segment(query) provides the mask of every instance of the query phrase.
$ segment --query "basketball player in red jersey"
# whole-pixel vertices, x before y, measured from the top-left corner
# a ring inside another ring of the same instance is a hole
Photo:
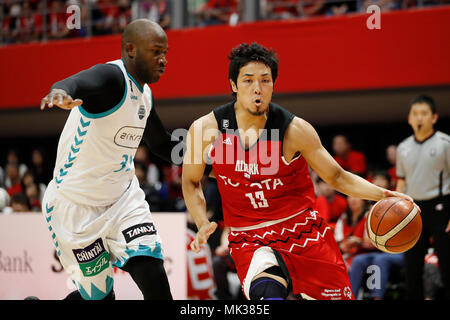
[[[330,229],[314,208],[315,196],[312,182],[309,175],[308,164],[321,178],[338,191],[352,196],[376,201],[389,196],[399,196],[413,201],[406,195],[381,188],[341,168],[322,145],[316,131],[309,123],[271,102],[274,85],[278,71],[278,61],[274,51],[255,44],[242,44],[230,53],[229,80],[236,100],[215,109],[210,113],[196,120],[189,129],[182,174],[183,193],[188,210],[194,218],[198,231],[190,247],[196,252],[218,225],[207,218],[205,200],[200,182],[209,160],[222,197],[224,221],[231,229],[229,237],[229,249],[236,266],[243,291],[248,299],[285,299],[291,290],[297,298],[326,299],[353,299],[348,274],[338,247]]]

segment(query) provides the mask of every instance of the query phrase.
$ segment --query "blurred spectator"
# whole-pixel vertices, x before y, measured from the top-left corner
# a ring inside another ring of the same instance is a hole
[[[450,1],[446,0],[402,0],[401,3],[401,7],[404,8],[411,8],[425,6],[434,6],[438,5],[449,4],[450,2]]]
[[[35,184],[38,190],[37,191],[39,201],[42,201],[44,193],[46,189],[46,184],[38,182],[35,177],[32,171],[27,171],[23,176],[21,180],[22,180],[23,191],[24,190],[26,191],[28,187]]]
[[[336,135],[333,139],[333,143],[332,147],[334,152],[334,158],[344,169],[364,177],[367,171],[367,167],[365,155],[361,152],[353,150],[351,145],[348,140],[346,136],[342,135]]]
[[[5,173],[4,169],[0,166],[0,188],[4,188],[5,186],[5,182],[4,184],[5,178]]]
[[[429,248],[426,256],[425,257],[425,261],[423,277],[424,295],[425,300],[435,300],[439,298],[444,288],[440,274],[439,269],[439,263],[437,255],[434,252],[434,248]]]
[[[391,189],[391,186],[389,177],[386,171],[375,171],[372,177],[372,183],[380,187],[387,189]]]
[[[337,16],[353,12],[356,12],[356,1],[354,0],[345,0],[341,1],[337,0],[338,1],[328,1],[325,6],[325,9],[326,15],[330,15]]]
[[[0,187],[0,213],[2,213],[3,212],[5,208],[9,207],[10,203],[10,197],[7,191],[4,189]]]
[[[397,150],[397,146],[395,145],[389,145],[386,150],[386,157],[389,163],[389,168],[387,172],[389,176],[390,180],[390,184],[392,189],[395,190],[397,182],[396,166]]]
[[[19,2],[15,2],[10,4],[9,11],[3,22],[3,41],[6,43],[13,43],[17,41],[20,33],[20,23],[21,7]]]
[[[8,163],[6,166],[6,178],[8,182],[7,192],[11,197],[16,194],[23,193],[23,189],[22,187],[21,180],[19,172],[19,166],[15,163]]]
[[[31,156],[31,160],[30,171],[32,174],[36,183],[42,183],[46,185],[51,181],[52,177],[52,171],[49,166],[49,163],[45,161],[44,154],[41,149],[36,148],[32,150]]]
[[[327,1],[325,0],[311,0],[307,1],[299,1],[298,9],[300,16],[305,17],[310,17],[325,14],[325,10]]]
[[[25,187],[25,194],[27,197],[29,203],[30,209],[30,211],[40,212],[41,210],[41,195],[40,190],[37,184],[36,183],[32,183]]]
[[[374,277],[377,277],[372,285],[368,287],[371,297],[375,300],[383,300],[386,292],[388,281],[393,270],[394,269],[400,270],[403,266],[403,254],[392,254],[379,251],[374,251],[374,252],[359,254],[354,257],[349,275],[354,295],[360,299],[361,295],[358,294],[363,287],[363,280],[366,274],[372,274],[368,268],[370,266],[377,266],[379,269],[379,273],[373,273]]]
[[[402,5],[402,0],[358,0],[357,2],[358,12],[367,12],[367,8],[372,5],[376,5],[380,8],[382,12],[400,9]]]
[[[133,1],[131,11],[132,20],[140,18],[145,18],[153,21],[158,23],[164,29],[170,28],[171,18],[171,1],[165,0],[141,0],[139,1]]]
[[[238,14],[239,10],[238,6],[239,2],[238,0],[209,0],[199,11],[199,26],[206,26],[222,24],[229,24],[231,16]]]
[[[209,0],[188,0],[188,5],[187,3],[188,8],[189,26],[197,26],[201,24],[202,17],[201,12],[203,8]]]
[[[337,221],[342,214],[346,212],[347,206],[347,200],[344,196],[337,194],[335,190],[330,186],[326,182],[319,178],[317,185],[318,189],[318,193],[316,201],[316,209],[325,220],[332,229],[333,230]]]
[[[52,0],[49,11],[50,12],[48,20],[49,25],[48,26],[48,39],[60,39],[65,37],[69,35],[69,30],[66,25],[66,13],[64,1],[60,0]]]
[[[113,28],[113,33],[122,33],[127,25],[131,22],[131,5],[130,0],[119,0],[118,3],[118,7],[117,14],[115,17],[115,22]]]
[[[12,209],[13,213],[24,212],[30,212],[31,208],[28,199],[26,195],[22,193],[18,193],[11,196],[10,205]]]
[[[20,161],[18,151],[14,149],[10,149],[7,153],[7,164],[9,163],[13,163],[18,165],[19,167],[19,173],[22,178],[23,175],[28,169],[26,165]]]
[[[139,182],[141,188],[145,194],[145,198],[149,205],[152,212],[159,212],[164,210],[165,205],[161,200],[158,191],[154,185],[149,184],[146,178],[147,174],[148,168],[144,162],[134,160],[136,161],[134,162],[135,168],[135,174]]]
[[[348,206],[347,210],[337,221],[334,231],[335,240],[336,240],[342,252],[344,260],[350,270],[353,257],[357,254],[373,248],[364,238],[366,215],[368,211],[368,201],[359,198],[349,197],[347,199]]]
[[[97,3],[99,9],[102,15],[102,19],[101,20],[97,22],[97,26],[100,33],[103,34],[111,34],[113,33],[113,29],[115,17],[117,13],[117,9],[118,9],[116,4],[115,1],[111,0],[98,0]]]
[[[168,185],[169,197],[169,203],[170,207],[168,209],[171,211],[176,211],[178,212],[187,210],[186,208],[182,192],[181,183],[181,173],[182,167],[174,165],[165,165],[163,168],[165,179]]]
[[[43,16],[35,8],[33,9],[31,3],[27,1],[23,1],[21,9],[21,15],[19,29],[20,27],[19,34],[19,41],[23,42],[27,42],[39,40],[41,38],[43,29]]]
[[[148,148],[144,145],[143,144],[138,147],[134,159],[135,161],[144,163],[147,167],[147,169],[146,182],[153,186],[155,186],[159,183],[160,173],[159,175],[159,170],[156,165],[149,160],[148,152]]]
[[[262,14],[268,19],[274,20],[277,19],[289,19],[297,17],[300,15],[299,8],[300,1],[296,0],[266,0],[266,4],[264,5],[266,12]]]
[[[364,239],[362,243],[366,250],[372,250],[372,252],[357,254],[353,259],[351,265],[351,269],[349,273],[350,280],[355,297],[362,297],[357,293],[363,293],[359,291],[363,288],[363,279],[368,273],[368,267],[374,265],[379,267],[379,274],[373,276],[379,276],[369,288],[368,286],[371,298],[375,300],[380,300],[384,299],[388,282],[392,271],[395,270],[400,270],[403,266],[403,254],[393,254],[381,252],[374,247],[368,239],[366,227],[364,230]],[[372,183],[383,188],[390,189],[390,181],[386,171],[378,171],[374,173]],[[373,205],[375,202],[369,202]]]
[[[216,285],[216,293],[217,299],[222,300],[236,300],[237,298],[236,293],[231,291],[228,276],[229,272],[236,273],[236,269],[233,261],[229,252],[228,245],[228,236],[230,232],[230,227],[225,227],[222,232],[221,237],[220,245],[215,249],[215,254],[213,257],[213,265],[214,277]]]

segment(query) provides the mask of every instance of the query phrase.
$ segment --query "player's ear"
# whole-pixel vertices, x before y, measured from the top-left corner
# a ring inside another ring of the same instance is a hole
[[[134,43],[127,42],[125,45],[125,50],[129,58],[134,59],[136,56],[136,45],[132,44]]]
[[[237,93],[237,87],[233,80],[231,79],[229,79],[230,84],[233,92],[236,93]]]

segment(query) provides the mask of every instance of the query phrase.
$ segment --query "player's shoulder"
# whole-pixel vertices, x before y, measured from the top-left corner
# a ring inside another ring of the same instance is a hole
[[[314,130],[313,126],[307,121],[304,119],[294,115],[287,128],[287,132],[288,132],[294,135],[300,135],[307,134],[309,131]]]
[[[216,129],[218,128],[216,119],[214,115],[213,111],[212,111],[207,114],[195,120],[192,124],[190,128],[192,130],[196,130],[201,129],[204,133],[204,130],[212,129]]]

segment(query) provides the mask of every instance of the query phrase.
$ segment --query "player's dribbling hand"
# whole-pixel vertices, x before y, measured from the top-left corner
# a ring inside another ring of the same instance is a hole
[[[403,193],[394,191],[386,190],[384,192],[385,197],[399,197],[407,200],[411,202],[415,202],[414,201],[410,196]]]
[[[207,241],[210,235],[215,231],[217,227],[217,223],[213,222],[209,222],[201,226],[197,233],[194,240],[191,242],[190,246],[191,250],[197,253],[201,251],[200,250],[201,245],[205,244]]]
[[[75,107],[82,105],[83,101],[81,99],[77,99],[73,100],[73,98],[67,94],[64,90],[60,89],[54,89],[41,100],[40,109],[44,110],[46,106],[52,108],[54,105],[62,109],[69,110]]]

